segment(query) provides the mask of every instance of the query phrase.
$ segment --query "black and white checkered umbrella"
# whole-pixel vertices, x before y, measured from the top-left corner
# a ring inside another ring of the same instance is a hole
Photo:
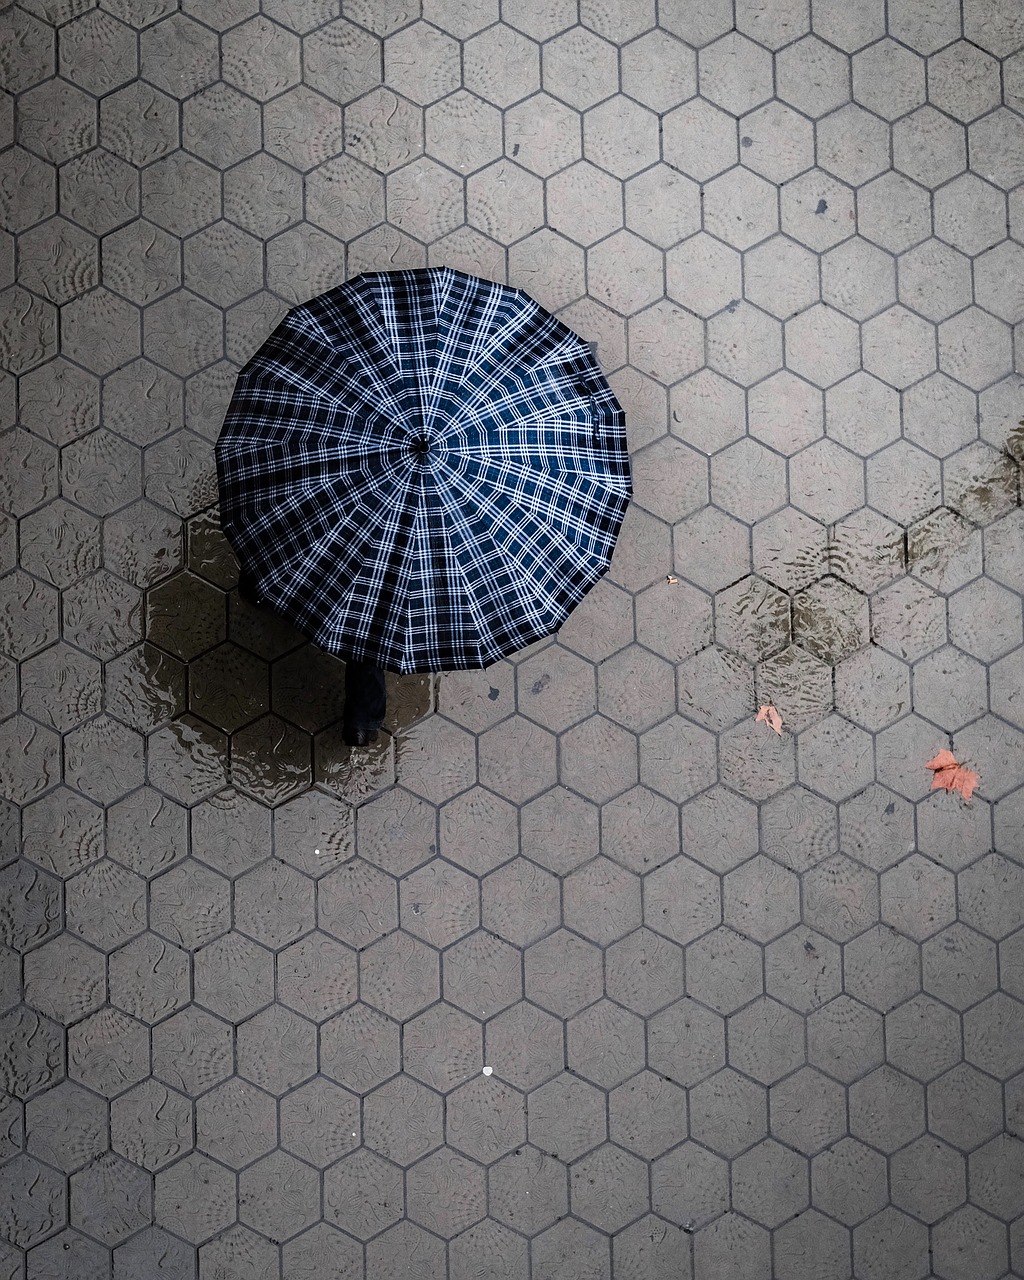
[[[443,268],[363,275],[291,311],[240,374],[216,450],[223,528],[263,599],[326,650],[402,672],[481,667],[556,630],[608,566],[631,489],[623,414],[588,345],[522,292]]]

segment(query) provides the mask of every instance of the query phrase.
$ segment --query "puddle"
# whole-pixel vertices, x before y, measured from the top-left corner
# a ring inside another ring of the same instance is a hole
[[[404,748],[414,726],[436,709],[439,676],[433,675],[421,675],[399,676],[387,673],[387,694],[388,706],[384,726],[391,736],[394,745],[396,774],[401,772],[400,767]]]
[[[179,754],[188,755],[196,735],[185,726],[210,726],[201,733],[204,761],[234,786],[264,803],[276,806],[319,783],[355,805],[394,783],[396,747],[412,726],[436,708],[436,677],[388,675],[388,713],[378,742],[369,748],[352,749],[341,740],[345,662],[317,648],[273,612],[248,605],[237,593],[237,563],[217,521],[216,510],[208,510],[186,522],[187,567],[145,592],[145,642],[124,659],[123,693],[135,703],[137,727],[147,732],[172,724]]]
[[[432,675],[417,675],[399,676],[389,672],[386,680],[388,707],[383,727],[398,740],[413,725],[424,718],[436,709],[438,676]]]

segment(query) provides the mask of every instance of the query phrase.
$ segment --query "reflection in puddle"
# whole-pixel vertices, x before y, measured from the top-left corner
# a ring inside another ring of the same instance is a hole
[[[315,750],[315,776],[317,782],[353,804],[359,804],[378,792],[392,785],[395,780],[395,758],[394,739],[387,733],[381,734],[376,743],[366,747],[352,748],[343,743],[340,724],[317,736]]]
[[[383,727],[393,736],[396,775],[402,758],[404,744],[412,727],[436,708],[437,687],[438,677],[431,675],[398,676],[389,673],[387,679],[388,708]]]
[[[267,803],[277,804],[307,789],[313,780],[310,735],[271,713],[233,734],[229,740],[231,756],[231,779],[237,786]]]

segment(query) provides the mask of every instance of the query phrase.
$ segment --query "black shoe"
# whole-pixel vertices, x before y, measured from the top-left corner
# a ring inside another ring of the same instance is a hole
[[[346,745],[362,747],[374,744],[378,738],[378,730],[360,725],[343,725],[343,740]]]

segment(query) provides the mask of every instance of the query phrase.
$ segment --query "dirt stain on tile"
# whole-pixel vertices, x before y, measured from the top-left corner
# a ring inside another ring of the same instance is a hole
[[[860,589],[871,590],[869,583],[890,581],[906,572],[906,540],[904,531],[898,528],[883,541],[865,545],[849,542],[838,536],[835,530],[830,530],[827,552],[828,567],[835,576]]]
[[[827,577],[797,595],[793,604],[793,632],[795,641],[824,662],[833,666],[867,642],[867,599],[836,578]]]

